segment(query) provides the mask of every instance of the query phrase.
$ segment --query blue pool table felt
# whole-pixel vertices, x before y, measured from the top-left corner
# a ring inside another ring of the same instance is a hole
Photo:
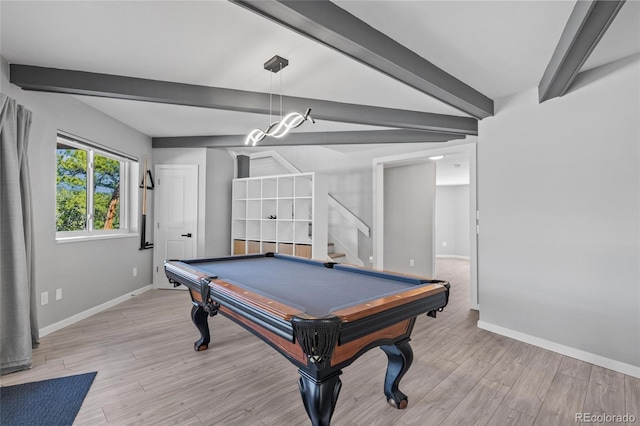
[[[366,269],[361,272],[354,268],[325,268],[321,262],[300,261],[290,258],[268,257],[237,259],[195,263],[190,266],[226,282],[297,308],[311,316],[322,317],[340,309],[402,292],[421,284],[420,280],[410,279],[394,275],[374,272],[368,274]]]

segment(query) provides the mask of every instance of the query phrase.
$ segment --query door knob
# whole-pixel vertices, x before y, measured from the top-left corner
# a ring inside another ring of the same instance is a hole
[[[185,234],[181,234],[181,236],[190,238],[192,237],[192,233],[189,233]]]

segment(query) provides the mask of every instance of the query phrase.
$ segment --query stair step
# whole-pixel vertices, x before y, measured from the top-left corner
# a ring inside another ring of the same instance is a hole
[[[329,253],[328,256],[333,259],[341,257],[345,257],[347,255],[344,253]]]

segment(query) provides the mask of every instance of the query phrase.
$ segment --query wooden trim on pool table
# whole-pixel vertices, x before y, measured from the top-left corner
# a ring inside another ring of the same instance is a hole
[[[438,284],[432,284],[426,286],[412,289],[399,293],[351,306],[336,311],[330,312],[334,315],[337,316],[344,322],[350,322],[358,320],[392,308],[406,304],[417,300],[424,299],[429,297],[446,291],[445,286]]]
[[[193,301],[203,304],[203,302],[202,297],[200,293],[191,288],[189,288],[189,291],[191,295]]]
[[[218,310],[226,316],[242,324],[247,328],[254,331],[265,338],[265,340],[277,347],[284,353],[288,354],[292,358],[304,365],[308,365],[308,360],[300,345],[292,342],[279,336],[254,322],[235,312],[225,306],[221,306]]]
[[[331,366],[336,365],[346,361],[352,360],[360,351],[372,343],[385,339],[395,340],[401,337],[407,337],[411,329],[411,325],[414,318],[410,318],[345,344],[336,346],[334,349],[331,360]],[[264,338],[264,340],[277,347],[283,352],[303,365],[308,365],[308,358],[304,353],[300,344],[296,342],[292,342],[279,336],[247,318],[237,313],[225,306],[220,306],[219,311],[226,316],[235,320]]]
[[[399,337],[407,335],[411,328],[411,323],[415,318],[410,318],[380,330],[376,332],[362,337],[342,345],[336,346],[331,361],[331,365],[336,365],[344,361],[352,359],[358,352],[370,344],[379,340],[386,339],[394,340]]]

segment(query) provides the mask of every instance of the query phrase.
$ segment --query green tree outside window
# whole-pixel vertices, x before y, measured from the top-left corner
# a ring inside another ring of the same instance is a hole
[[[63,143],[59,140],[57,147],[57,180],[56,184],[57,194],[56,227],[57,231],[86,231],[90,228],[88,221],[92,221],[92,229],[97,230],[120,229],[120,200],[121,162],[108,157],[93,153],[93,174],[90,179],[87,171],[91,169],[90,162],[91,155],[88,150]],[[92,216],[87,215],[93,200],[93,209]],[[91,194],[86,193],[91,181]]]

